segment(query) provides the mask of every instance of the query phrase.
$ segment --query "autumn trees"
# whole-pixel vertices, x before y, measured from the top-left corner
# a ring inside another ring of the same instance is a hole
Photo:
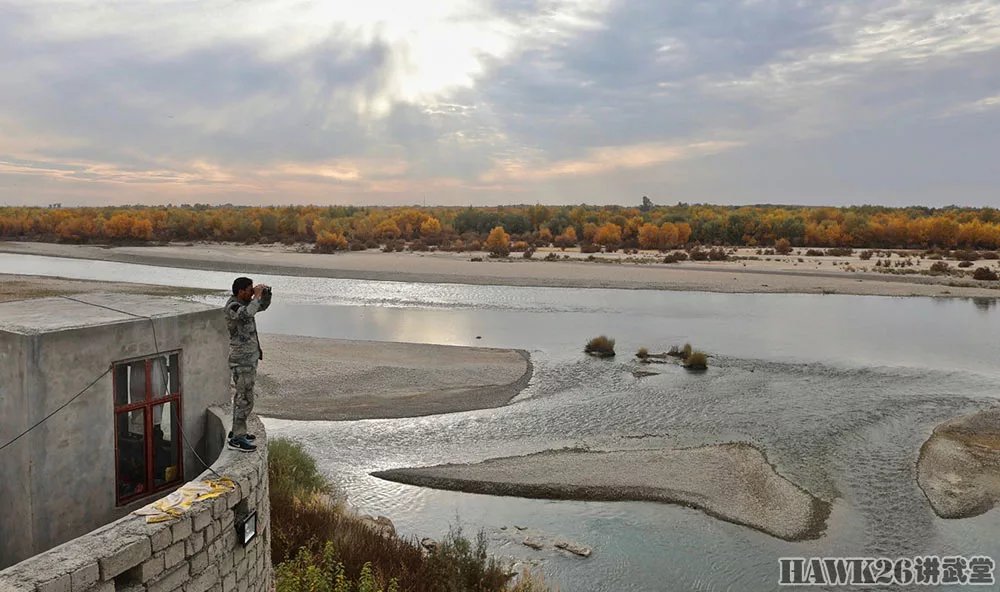
[[[507,234],[502,226],[497,226],[492,229],[483,245],[485,249],[491,256],[500,257],[505,257],[509,255],[510,251],[510,236]]]
[[[445,249],[478,248],[497,227],[508,235],[508,243],[523,242],[533,247],[554,246],[565,249],[580,246],[589,250],[641,249],[666,251],[690,244],[764,246],[787,248],[810,247],[984,249],[1000,249],[1000,212],[992,208],[893,208],[862,206],[844,208],[772,206],[737,207],[679,204],[671,206],[652,206],[645,209],[611,206],[407,207],[299,206],[265,207],[212,206],[83,208],[0,207],[0,239],[114,243],[140,243],[152,241],[192,241],[309,243],[324,251],[371,248],[390,243]]]

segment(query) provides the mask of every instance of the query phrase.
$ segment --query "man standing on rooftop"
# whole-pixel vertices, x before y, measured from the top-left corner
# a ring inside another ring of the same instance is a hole
[[[229,434],[228,444],[231,449],[247,452],[256,451],[255,436],[247,433],[247,418],[253,409],[254,397],[253,391],[258,362],[263,359],[255,322],[255,314],[268,308],[271,301],[271,288],[262,284],[254,285],[252,279],[245,277],[239,277],[234,282],[232,288],[233,294],[224,306],[230,338],[230,348],[229,363],[236,389],[234,400],[232,430]]]

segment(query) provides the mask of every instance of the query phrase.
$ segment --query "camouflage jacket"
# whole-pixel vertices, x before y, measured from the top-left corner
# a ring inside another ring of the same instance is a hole
[[[248,303],[242,301],[231,295],[225,306],[225,311],[230,338],[230,349],[229,362],[230,366],[255,366],[263,357],[259,342],[254,315],[258,312],[266,310],[270,304],[270,296],[265,295],[259,300],[253,300]]]

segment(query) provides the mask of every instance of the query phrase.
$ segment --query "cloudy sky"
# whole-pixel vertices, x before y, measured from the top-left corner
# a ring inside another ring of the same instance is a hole
[[[979,205],[1000,205],[1000,3],[996,0],[702,0],[514,0],[493,2],[465,0],[160,0],[156,2],[67,0],[0,0],[0,204],[241,203],[469,204],[527,203],[636,203],[646,194],[656,202]]]

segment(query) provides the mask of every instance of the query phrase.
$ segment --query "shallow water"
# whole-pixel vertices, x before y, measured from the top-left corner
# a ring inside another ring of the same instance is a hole
[[[301,439],[362,510],[390,516],[402,533],[438,537],[458,518],[471,531],[523,524],[593,546],[595,555],[586,560],[493,540],[497,553],[543,560],[547,576],[568,590],[770,590],[776,588],[779,556],[911,556],[919,554],[986,554],[1000,559],[1000,519],[996,511],[972,519],[949,521],[936,518],[914,480],[917,451],[936,423],[986,407],[997,398],[1000,315],[990,301],[911,299],[830,295],[741,295],[597,289],[591,290],[382,282],[270,276],[254,276],[275,286],[275,305],[258,319],[261,331],[328,337],[523,348],[531,352],[536,371],[529,387],[506,408],[410,419],[339,422],[266,421],[271,433]],[[745,440],[761,448],[780,473],[835,506],[826,532],[819,540],[791,543],[684,508],[662,504],[525,500],[422,489],[371,478],[370,471],[395,467],[469,461],[567,446],[615,447],[668,444],[682,446]],[[234,274],[0,254],[0,272],[226,289]],[[642,345],[656,351],[688,341],[712,354],[710,371],[694,376],[673,365],[646,367],[662,374],[636,380],[630,354]],[[593,360],[579,353],[585,340],[602,332],[617,338],[619,356],[613,360]]]

